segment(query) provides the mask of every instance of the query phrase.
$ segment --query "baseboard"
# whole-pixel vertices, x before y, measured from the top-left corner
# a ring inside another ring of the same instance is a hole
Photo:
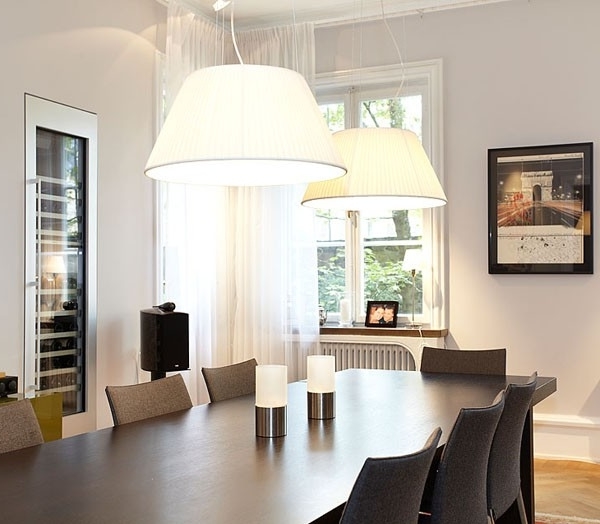
[[[542,513],[536,513],[536,522],[539,524],[600,524],[600,520],[583,518],[575,517],[570,517],[558,515],[554,515]]]
[[[600,417],[584,417],[569,415],[554,415],[534,413],[534,454],[538,458],[569,460],[575,460],[596,463],[600,463]]]

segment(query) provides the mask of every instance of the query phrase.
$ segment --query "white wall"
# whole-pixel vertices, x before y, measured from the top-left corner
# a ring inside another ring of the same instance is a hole
[[[536,407],[536,455],[600,460],[600,275],[488,275],[487,270],[487,148],[594,141],[594,155],[599,155],[600,106],[598,102],[600,31],[600,3],[596,0],[516,0],[500,3],[389,20],[407,61],[442,58],[444,70],[444,156],[449,236],[449,347],[508,347],[508,373],[525,375],[537,369],[541,375],[558,377],[558,392]],[[357,67],[350,53],[352,26],[338,26],[317,29],[317,73]],[[363,35],[363,66],[398,63],[398,57],[381,21],[368,24]],[[594,198],[599,213],[600,205]]]
[[[155,49],[164,39],[165,8],[153,0],[112,0],[77,2],[70,0],[21,0],[3,3],[0,21],[0,180],[0,237],[4,239],[0,267],[3,277],[0,313],[2,336],[0,347],[0,370],[22,377],[24,288],[24,92],[97,113],[98,125],[98,304],[97,420],[100,427],[112,424],[104,392],[105,384],[132,383],[137,379],[136,360],[139,344],[139,310],[151,306],[154,298],[153,255],[153,184],[143,174],[143,168],[153,142]]]

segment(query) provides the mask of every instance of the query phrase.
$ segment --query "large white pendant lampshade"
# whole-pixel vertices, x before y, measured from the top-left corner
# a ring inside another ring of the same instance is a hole
[[[333,142],[332,136],[319,110],[313,95],[302,75],[287,68],[258,65],[233,64],[204,68],[190,74],[181,88],[165,121],[148,160],[145,170],[146,175],[156,180],[194,184],[233,186],[265,186],[291,184],[326,180],[344,175],[346,171],[342,157]]]
[[[370,209],[391,209],[395,210],[429,208],[445,205],[447,200],[438,178],[418,138],[413,132],[395,128],[352,128],[334,133],[333,137],[349,172],[345,176],[333,180],[317,182],[309,184],[302,201],[302,205],[317,208],[360,211]]]

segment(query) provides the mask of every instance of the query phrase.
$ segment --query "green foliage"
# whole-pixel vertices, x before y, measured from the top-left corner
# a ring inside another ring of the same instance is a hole
[[[366,101],[362,102],[362,126],[367,127],[383,127],[402,128],[404,123],[405,111],[400,98],[385,99]]]
[[[412,312],[412,276],[410,272],[402,270],[402,264],[401,260],[391,261],[382,261],[372,249],[367,248],[365,251],[365,300],[392,300],[400,302],[400,313]],[[417,275],[417,293],[415,307],[417,311],[420,311],[420,275]]]
[[[401,258],[382,256],[383,251],[365,248],[365,300],[392,300],[400,302],[400,313],[412,313],[412,276],[410,272],[403,271]],[[318,271],[319,287],[319,303],[324,306],[326,311],[339,311],[339,300],[344,296],[345,286],[344,248],[336,248],[335,253],[320,262]],[[422,282],[420,273],[418,273],[416,280],[417,293],[415,299],[415,310],[419,313],[422,309],[421,303],[422,297],[420,290]]]
[[[332,132],[337,131],[344,129],[345,120],[344,111],[344,103],[338,104],[329,104],[321,105],[320,107],[323,115],[329,128]]]
[[[390,127],[395,128],[403,128],[404,124],[405,112],[400,98],[396,98],[392,99],[389,99]]]
[[[319,293],[319,303],[324,307],[326,311],[339,311],[339,300],[344,297],[345,289],[345,253],[343,248],[335,248],[335,253],[324,260],[320,260],[318,271]]]

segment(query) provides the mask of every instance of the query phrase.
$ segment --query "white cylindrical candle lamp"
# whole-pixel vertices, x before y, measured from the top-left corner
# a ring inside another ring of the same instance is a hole
[[[340,326],[349,327],[352,325],[351,304],[349,298],[344,298],[340,300]]]
[[[335,391],[335,357],[327,355],[312,355],[307,357],[307,388],[309,392],[322,393],[326,393]]]
[[[328,419],[335,418],[335,357],[326,355],[312,355],[307,357],[307,398],[308,418],[313,419]]]
[[[256,388],[255,413],[256,435],[260,437],[277,437],[286,435],[287,431],[287,366],[283,365],[258,365],[256,368]]]

